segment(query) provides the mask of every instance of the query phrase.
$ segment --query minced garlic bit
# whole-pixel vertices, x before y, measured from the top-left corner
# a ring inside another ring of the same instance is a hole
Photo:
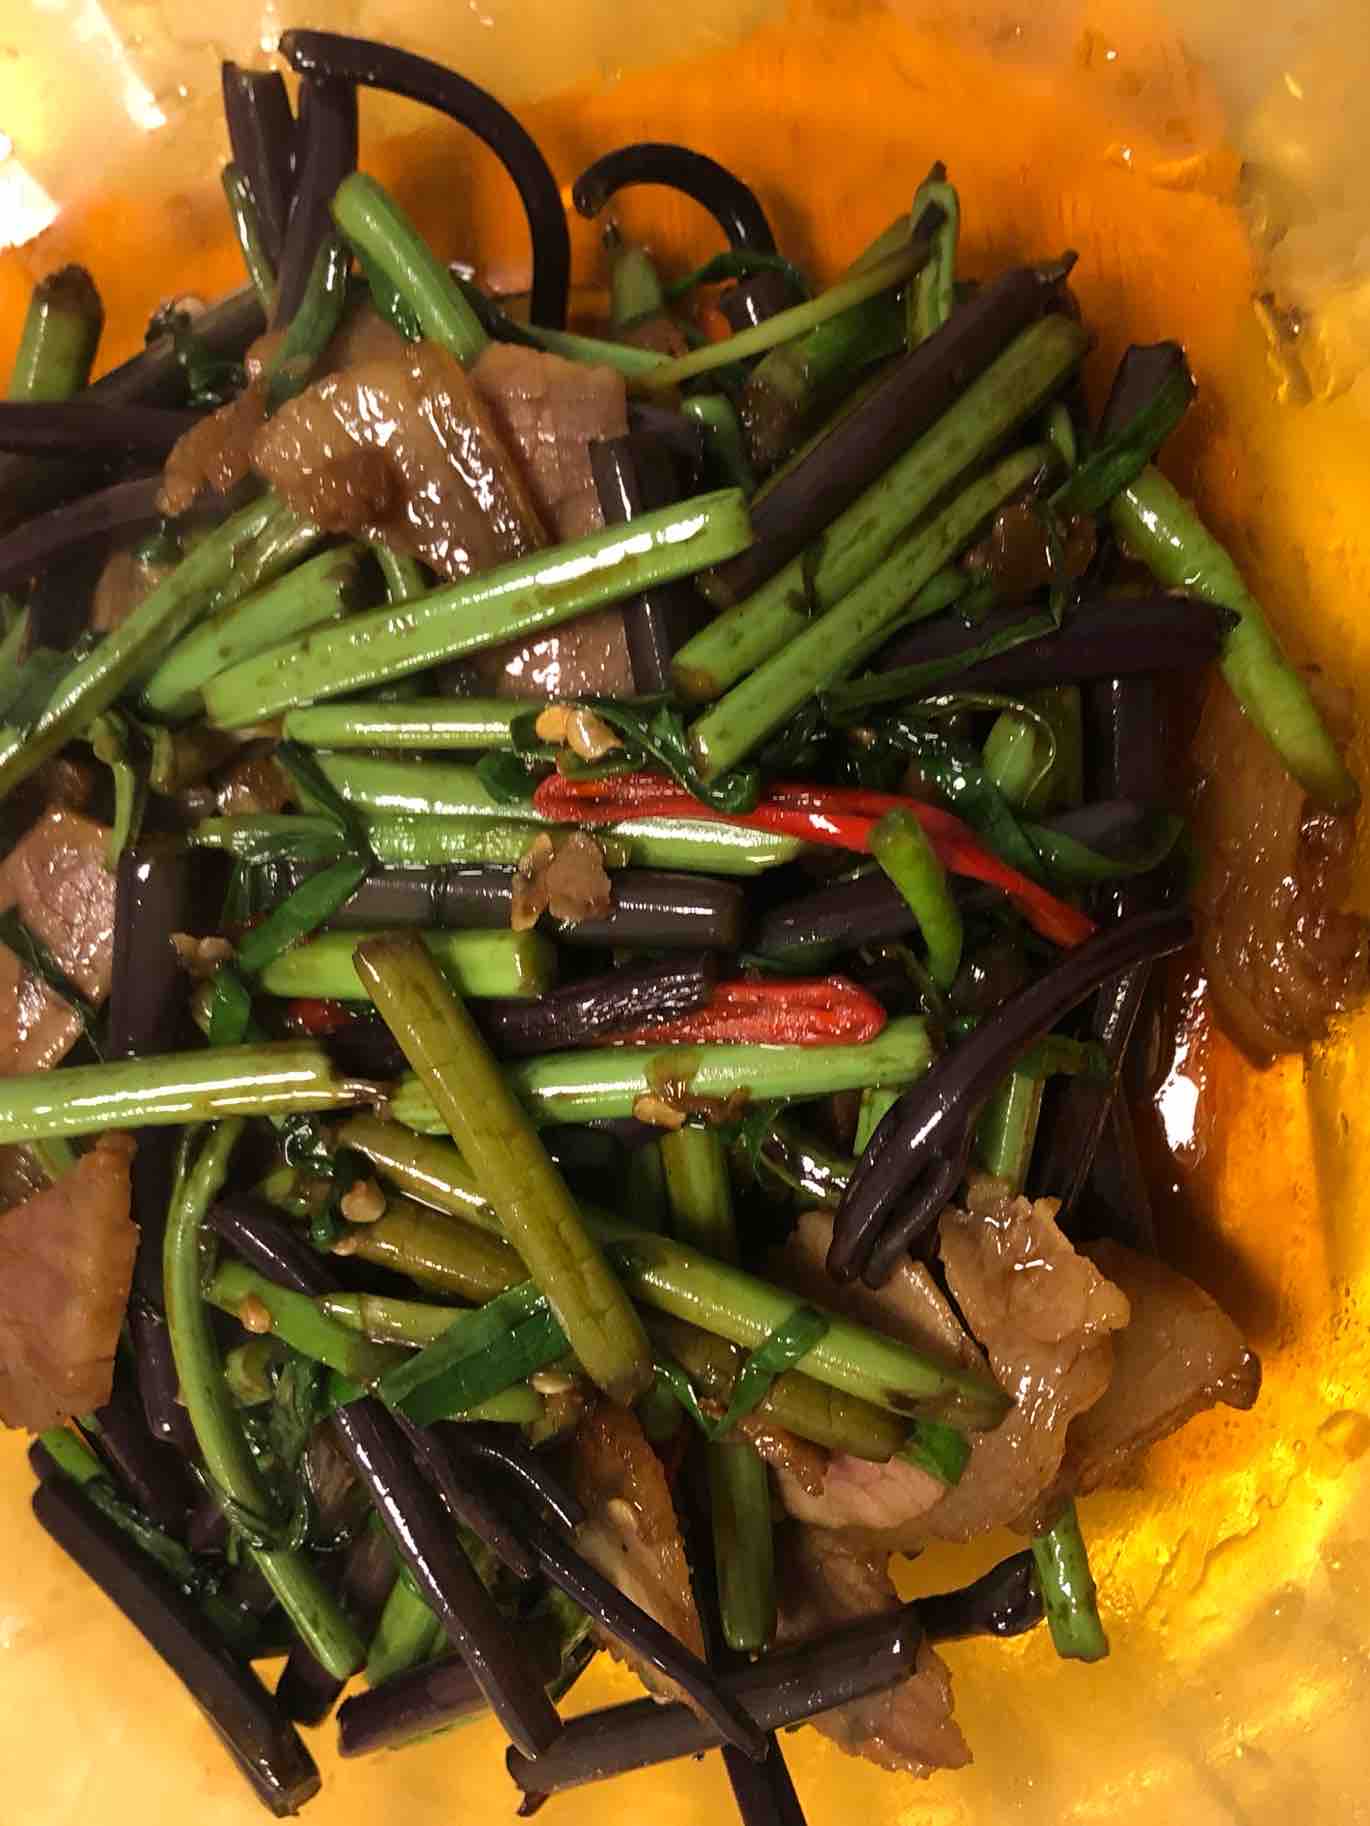
[[[513,931],[531,930],[547,909],[548,899],[546,875],[556,853],[551,836],[544,832],[538,834],[519,858],[514,874],[512,888],[510,926]]]
[[[641,1093],[632,1104],[632,1115],[640,1122],[674,1131],[684,1128],[687,1114],[663,1098],[651,1093]]]
[[[242,1327],[250,1333],[261,1335],[271,1332],[273,1323],[270,1311],[261,1298],[255,1294],[248,1294],[237,1307],[237,1318]]]
[[[348,1221],[357,1224],[367,1224],[376,1222],[384,1215],[386,1208],[386,1198],[375,1179],[357,1179],[340,1201],[340,1211]]]
[[[228,940],[218,935],[199,937],[178,931],[170,936],[181,968],[194,979],[203,981],[212,977],[219,966],[233,960],[234,948]]]
[[[332,1244],[329,1253],[338,1256],[350,1256],[357,1253],[359,1245],[359,1239],[354,1235],[344,1235]]]
[[[637,1533],[637,1516],[631,1504],[621,1497],[614,1497],[609,1499],[606,1505],[606,1515],[615,1526],[627,1533]]]
[[[535,1373],[529,1378],[530,1385],[535,1392],[549,1398],[561,1396],[570,1393],[576,1386],[575,1379],[563,1372],[552,1370],[543,1370]]]
[[[541,712],[535,722],[535,733],[543,741],[568,747],[584,760],[592,762],[624,746],[623,741],[604,719],[591,710],[580,706],[551,704]]]

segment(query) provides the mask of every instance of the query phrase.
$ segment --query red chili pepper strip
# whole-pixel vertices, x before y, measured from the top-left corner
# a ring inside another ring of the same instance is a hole
[[[887,1023],[887,1014],[877,999],[848,979],[837,975],[821,978],[765,981],[739,980],[717,984],[706,1006],[687,1015],[613,1034],[605,1044],[684,1044],[741,1043],[801,1046],[860,1044],[875,1039]]]
[[[285,1013],[285,1025],[293,1031],[320,1038],[337,1034],[357,1019],[357,1011],[344,1002],[334,999],[308,998],[293,998],[288,1002]]]
[[[589,780],[573,780],[554,774],[541,781],[534,794],[535,809],[553,821],[598,824],[661,816],[686,816],[723,822],[795,837],[810,843],[868,852],[870,834],[877,819],[895,807],[909,811],[918,819],[944,866],[951,872],[998,887],[1013,899],[1031,926],[1043,936],[1066,949],[1084,942],[1096,929],[1094,921],[1000,859],[983,845],[969,826],[948,811],[911,798],[861,789],[782,783],[772,785],[754,810],[746,814],[720,814],[662,776],[640,772]]]

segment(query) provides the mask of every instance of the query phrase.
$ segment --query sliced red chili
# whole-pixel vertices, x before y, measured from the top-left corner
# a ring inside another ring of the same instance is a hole
[[[307,1034],[313,1037],[327,1037],[338,1033],[357,1020],[357,1010],[341,1000],[316,998],[294,998],[288,1002],[285,1014],[286,1025],[293,1031]]]
[[[730,981],[716,985],[706,1006],[686,1015],[607,1036],[605,1044],[682,1044],[743,1043],[800,1046],[859,1044],[875,1039],[888,1022],[885,1010],[873,996],[849,979],[837,975],[820,978]]]
[[[553,820],[598,824],[659,816],[682,816],[719,821],[797,838],[810,843],[867,852],[874,823],[890,809],[907,809],[919,820],[945,869],[998,887],[1014,900],[1030,925],[1047,939],[1068,949],[1082,942],[1096,930],[1093,921],[988,850],[968,825],[949,812],[913,798],[861,789],[776,782],[749,814],[722,814],[698,801],[675,783],[646,771],[591,780],[569,780],[553,774],[540,783],[533,796],[536,809]]]

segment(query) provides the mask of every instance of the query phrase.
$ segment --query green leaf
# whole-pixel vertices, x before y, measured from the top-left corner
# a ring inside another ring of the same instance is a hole
[[[521,753],[495,749],[482,756],[476,764],[477,777],[495,802],[501,805],[528,806],[532,801],[534,790],[547,770],[545,766],[533,766]],[[530,829],[530,841],[536,830]]]
[[[590,698],[582,701],[624,740],[634,765],[653,760],[676,783],[704,803],[721,812],[739,814],[754,810],[760,795],[760,770],[752,766],[735,769],[707,782],[700,777],[687,738],[684,720],[669,698],[659,696],[627,702],[603,698]]]
[[[1092,453],[1053,494],[1048,505],[1055,515],[1090,514],[1101,511],[1119,492],[1131,484],[1182,419],[1197,391],[1183,351],[1178,344],[1161,345],[1167,356],[1163,376],[1143,404],[1110,434],[1103,437]]]
[[[812,296],[811,289],[801,271],[781,255],[757,250],[731,249],[720,253],[682,277],[668,283],[664,289],[668,301],[680,297],[699,286],[743,279],[763,271],[780,271],[788,277],[799,299],[806,300]]]
[[[311,751],[299,743],[284,741],[277,745],[273,757],[291,780],[302,803],[308,803],[319,814],[329,820],[346,839],[349,848],[375,862],[365,821],[355,806],[342,795],[326,777]]]
[[[364,253],[354,247],[377,314],[407,341],[416,342],[422,338],[422,328],[417,314],[384,271]]]
[[[987,635],[983,640],[953,656],[904,667],[835,687],[821,696],[824,710],[832,722],[840,725],[864,720],[866,713],[882,705],[921,698],[947,680],[952,680],[974,665],[1055,631],[1057,620],[1049,611],[1027,614],[1020,622]]]
[[[241,363],[222,359],[213,354],[194,330],[194,320],[188,312],[169,306],[157,312],[148,324],[147,341],[151,343],[164,335],[171,335],[176,358],[186,376],[189,407],[218,408],[242,391],[246,384],[246,371]]]
[[[45,708],[61,678],[72,668],[72,653],[39,646],[31,650],[9,678],[0,682],[0,723],[18,730],[25,730],[35,722]]]
[[[249,976],[255,975],[293,945],[308,937],[346,902],[368,874],[372,862],[350,854],[306,880],[245,936],[238,949],[239,968]]]

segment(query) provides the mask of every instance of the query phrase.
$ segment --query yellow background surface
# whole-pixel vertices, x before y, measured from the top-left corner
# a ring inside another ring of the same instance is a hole
[[[217,58],[257,56],[285,23],[327,24],[394,38],[452,62],[516,101],[564,182],[601,151],[636,138],[677,138],[734,164],[760,191],[787,252],[829,274],[902,208],[933,158],[945,158],[962,196],[967,271],[1076,247],[1076,285],[1100,343],[1090,367],[1096,389],[1126,341],[1182,338],[1202,397],[1166,460],[1245,564],[1294,650],[1353,682],[1370,677],[1370,474],[1362,389],[1299,411],[1277,406],[1250,297],[1261,286],[1236,201],[1241,136],[1260,130],[1266,155],[1306,161],[1365,38],[1327,36],[1218,83],[1193,53],[1245,21],[1227,0],[1194,13],[1188,46],[1160,18],[1064,6],[1022,22],[974,0],[895,13],[854,0],[805,1],[785,16],[763,3],[476,0],[451,11],[386,0],[280,12],[233,1],[203,25],[185,5],[0,0],[0,126],[14,146],[0,173],[0,264],[0,361],[34,274],[77,256],[92,265],[108,298],[110,360],[132,349],[156,300],[181,289],[213,295],[240,281],[218,192]],[[1046,1638],[947,1649],[975,1768],[919,1785],[847,1760],[806,1731],[786,1746],[811,1823],[1232,1823],[1370,1819],[1364,1759],[1370,1716],[1370,1356],[1363,1018],[1317,1058],[1254,1074],[1208,1029],[1194,984],[1178,981],[1182,1040],[1156,1121],[1169,1144],[1160,1201],[1165,1247],[1230,1308],[1266,1361],[1266,1391],[1253,1414],[1210,1414],[1149,1456],[1126,1489],[1091,1499],[1083,1508],[1114,1655],[1097,1669],[1057,1664]],[[16,1826],[244,1826],[262,1816],[189,1702],[106,1602],[88,1591],[31,1522],[21,1441],[0,1444],[0,1816]],[[472,260],[504,287],[527,275],[527,244],[510,186],[459,130],[365,95],[364,159],[416,211],[442,254]],[[323,1826],[424,1826],[510,1817],[514,1800],[495,1729],[476,1723],[427,1746],[339,1767],[327,1728],[311,1736],[327,1785],[309,1815]],[[723,1772],[710,1758],[551,1803],[567,1826],[613,1812],[660,1826],[730,1817]],[[712,252],[717,240],[696,210],[661,193],[636,193],[621,216],[667,262]],[[907,1589],[933,1589],[989,1563],[1012,1544],[998,1539],[909,1568]],[[632,1683],[604,1668],[576,1688],[575,1709],[628,1693]],[[577,280],[603,283],[595,231],[576,229]],[[1361,718],[1354,764],[1370,778]],[[1361,301],[1343,291],[1334,302],[1352,320]]]

